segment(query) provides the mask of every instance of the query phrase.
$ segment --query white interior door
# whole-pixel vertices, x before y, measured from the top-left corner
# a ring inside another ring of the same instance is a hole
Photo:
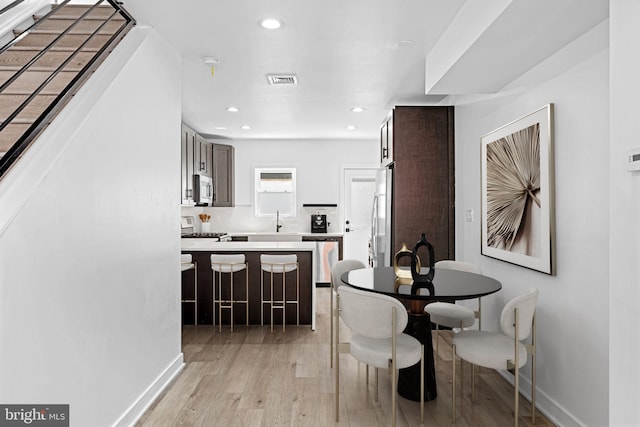
[[[374,198],[376,190],[376,176],[377,168],[345,168],[344,173],[344,228],[345,232],[343,240],[344,244],[343,253],[343,259],[353,259],[362,261],[365,265],[369,265],[369,242],[371,231],[371,217]]]

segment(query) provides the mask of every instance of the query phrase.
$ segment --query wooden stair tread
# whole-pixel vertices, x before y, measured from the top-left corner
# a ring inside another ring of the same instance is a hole
[[[34,34],[32,33],[16,43],[16,46],[23,47],[34,47],[42,49],[50,43],[57,36],[53,33],[41,34]],[[60,48],[76,48],[82,44],[87,39],[87,35],[67,35],[57,42],[56,46]],[[102,34],[98,34],[91,39],[85,46],[85,48],[101,48],[113,35]]]
[[[10,124],[0,132],[0,152],[7,152],[12,146],[24,133],[28,129],[30,125],[24,124]]]
[[[34,55],[43,49],[39,47],[29,46],[13,46],[7,51],[18,52],[33,52]],[[66,47],[59,47],[55,46],[51,48],[50,47],[49,52],[73,52],[78,48]],[[99,51],[99,48],[93,47],[83,47],[80,52],[95,52]]]
[[[33,59],[37,55],[37,51],[22,51],[8,50],[0,55],[0,70],[19,70]],[[64,62],[70,58],[73,52],[47,52],[37,60],[31,67],[32,70],[54,70]],[[95,54],[95,52],[87,52],[81,51],[75,54],[68,65],[82,68]]]
[[[69,18],[74,19],[79,17],[88,10],[91,6],[83,5],[71,4],[67,4],[56,11],[48,18],[57,17]],[[113,13],[114,8],[110,6],[99,6],[91,12],[91,16],[107,17]],[[37,18],[41,18],[41,16],[36,16]]]
[[[21,76],[7,88],[10,92],[21,91],[27,91],[31,93],[43,82],[51,75],[51,72],[43,71],[28,71]],[[59,92],[63,90],[77,74],[77,72],[69,71],[62,71],[48,83],[46,87],[48,91]],[[4,83],[6,81],[14,75],[14,72],[0,70],[0,82]]]

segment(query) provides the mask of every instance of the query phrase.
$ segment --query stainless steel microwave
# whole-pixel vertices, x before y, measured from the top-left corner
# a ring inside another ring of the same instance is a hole
[[[195,204],[202,205],[212,205],[213,201],[213,189],[212,178],[205,175],[195,174],[194,177],[194,200]]]

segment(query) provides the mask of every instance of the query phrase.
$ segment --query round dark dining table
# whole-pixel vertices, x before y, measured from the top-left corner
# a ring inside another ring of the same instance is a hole
[[[433,281],[425,283],[413,282],[409,270],[405,270],[400,274],[405,277],[398,278],[393,267],[378,267],[353,270],[341,276],[341,282],[358,289],[379,293],[391,296],[405,302],[408,307],[409,321],[404,332],[418,339],[425,347],[425,368],[424,372],[425,390],[425,402],[437,398],[435,371],[430,319],[428,314],[424,312],[424,308],[428,303],[437,301],[452,302],[459,300],[478,298],[497,292],[501,289],[501,283],[490,277],[473,273],[447,269],[434,269]],[[420,367],[419,363],[411,367],[401,369],[398,378],[398,393],[405,398],[416,401],[420,401]],[[421,273],[426,274],[430,269],[422,268]]]

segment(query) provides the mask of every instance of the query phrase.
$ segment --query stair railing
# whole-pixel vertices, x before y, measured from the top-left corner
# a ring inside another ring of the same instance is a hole
[[[0,159],[0,178],[4,175],[43,129],[48,125],[91,74],[99,65],[113,48],[135,24],[135,20],[122,6],[122,2],[111,0],[106,0],[115,10],[79,46],[49,75],[0,125],[0,132],[8,126],[35,98],[82,50],[117,14],[124,18],[123,23],[114,33],[90,59],[31,125]],[[0,94],[12,83],[13,83],[50,50],[80,22],[105,1],[99,0],[88,9],[68,27],[4,83],[0,87]],[[28,28],[22,32],[6,45],[0,49],[0,54],[15,45],[71,0],[65,0],[58,5]],[[24,0],[17,0],[17,4]]]

